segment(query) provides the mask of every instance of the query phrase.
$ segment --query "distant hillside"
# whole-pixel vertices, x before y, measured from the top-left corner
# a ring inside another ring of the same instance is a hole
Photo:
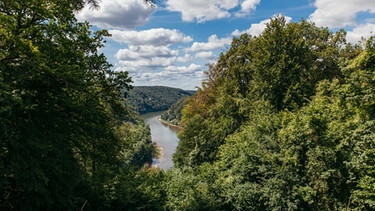
[[[184,106],[188,103],[188,99],[190,99],[191,98],[185,97],[180,99],[175,103],[165,112],[161,115],[161,119],[175,125],[179,126],[179,124],[181,120],[182,114],[182,110]]]
[[[166,110],[180,99],[189,96],[193,95],[196,91],[189,91],[176,88],[167,87],[163,86],[135,86],[128,94],[127,100],[127,104],[140,114],[144,114],[146,113]]]

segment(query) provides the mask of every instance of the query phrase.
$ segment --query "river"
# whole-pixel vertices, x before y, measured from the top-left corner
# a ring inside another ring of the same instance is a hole
[[[166,170],[173,167],[172,157],[175,151],[179,141],[179,139],[177,136],[179,129],[169,125],[163,123],[159,121],[160,115],[164,112],[157,112],[153,113],[149,113],[142,116],[146,124],[150,126],[152,141],[156,143],[160,147],[162,148],[162,155],[160,159],[154,160],[153,164],[159,166],[161,169]]]

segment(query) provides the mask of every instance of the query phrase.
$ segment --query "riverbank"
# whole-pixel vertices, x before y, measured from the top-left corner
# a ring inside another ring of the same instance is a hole
[[[162,123],[169,126],[179,130],[182,130],[183,128],[183,127],[176,125],[173,124],[165,120],[161,119],[160,115],[158,119],[161,123]]]

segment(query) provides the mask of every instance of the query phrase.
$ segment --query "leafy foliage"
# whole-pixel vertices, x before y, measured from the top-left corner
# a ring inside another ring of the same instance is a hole
[[[68,0],[64,1],[46,0],[16,1],[0,0],[0,141],[0,184],[1,188],[0,209],[9,210],[75,210],[86,207],[99,209],[106,206],[106,196],[112,191],[107,188],[116,178],[128,174],[119,170],[125,167],[137,170],[146,162],[151,160],[151,143],[146,127],[124,107],[121,90],[129,90],[131,80],[126,72],[114,72],[103,54],[98,54],[98,49],[104,46],[103,37],[110,35],[105,31],[91,32],[89,23],[78,23],[74,17],[74,13],[83,8],[86,3],[96,6],[97,1]],[[125,128],[123,121],[128,121]]]
[[[171,183],[167,188],[167,207],[175,209],[206,209],[207,203],[215,202],[215,210],[374,210],[374,126],[374,98],[375,64],[374,37],[355,45],[345,43],[345,31],[339,31],[334,34],[323,28],[318,28],[312,23],[304,21],[286,24],[283,17],[275,17],[259,37],[252,37],[245,34],[233,40],[231,48],[221,56],[217,63],[209,66],[206,80],[196,94],[183,109],[182,123],[184,128],[180,134],[180,142],[174,157],[176,168],[169,174],[176,174],[166,180]],[[187,188],[183,195],[176,194],[182,187]],[[197,184],[202,184],[207,189],[199,189]]]
[[[153,143],[152,145],[150,130],[140,118],[134,118],[134,121],[129,121],[125,122],[117,128],[117,135],[121,140],[121,144],[122,148],[118,155],[120,160],[124,162],[123,168],[127,168],[142,167],[146,164],[152,164],[153,148]]]
[[[182,132],[180,136],[181,144],[177,149],[176,156],[191,159],[184,152],[194,152],[195,146],[199,149],[196,154],[199,164],[206,161],[210,162],[214,160],[219,146],[223,144],[226,137],[231,134],[236,132],[241,125],[252,117],[248,114],[254,101],[264,100],[269,101],[273,108],[277,111],[297,109],[306,104],[314,93],[317,84],[324,79],[331,80],[335,78],[340,79],[342,78],[338,60],[339,48],[344,43],[343,32],[333,34],[325,28],[318,28],[314,24],[304,21],[297,23],[286,24],[284,17],[277,17],[270,22],[264,32],[258,37],[253,37],[245,34],[238,38],[234,38],[230,49],[218,59],[217,64],[208,66],[207,79],[192,101],[186,108],[185,114],[182,118],[182,123],[188,132]],[[200,128],[197,124],[203,125],[204,131],[197,130],[188,131],[191,123],[196,128]],[[184,145],[189,149],[182,149]],[[176,165],[180,163],[176,159]],[[196,120],[202,118],[201,122]]]

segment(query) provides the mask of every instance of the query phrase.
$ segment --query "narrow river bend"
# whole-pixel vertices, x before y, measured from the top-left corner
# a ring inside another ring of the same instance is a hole
[[[154,164],[160,167],[161,169],[166,170],[172,167],[173,165],[172,157],[175,151],[179,141],[179,139],[177,136],[179,129],[163,123],[159,121],[160,115],[164,112],[157,112],[153,113],[149,113],[142,116],[146,124],[150,126],[152,141],[156,143],[160,147],[162,148],[162,157],[154,161]]]

